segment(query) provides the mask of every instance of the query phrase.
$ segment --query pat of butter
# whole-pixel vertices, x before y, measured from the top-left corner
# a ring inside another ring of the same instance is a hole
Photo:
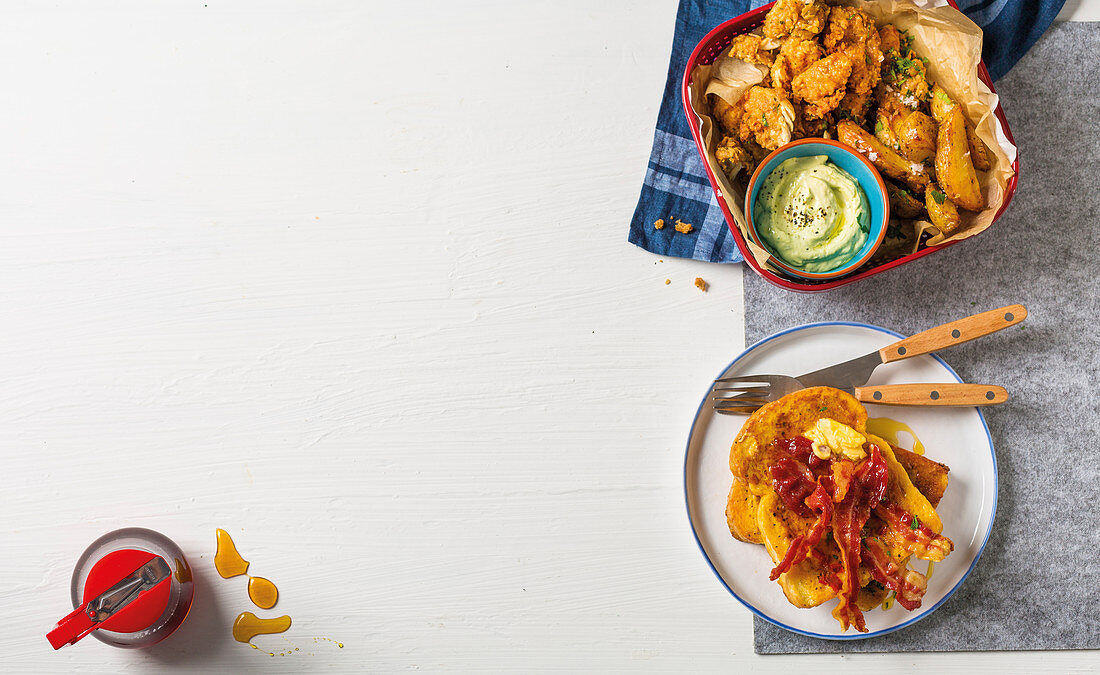
[[[849,426],[828,418],[821,418],[808,430],[803,435],[813,443],[812,452],[821,459],[828,459],[836,453],[853,461],[857,461],[867,456],[862,446],[866,441],[865,436]]]

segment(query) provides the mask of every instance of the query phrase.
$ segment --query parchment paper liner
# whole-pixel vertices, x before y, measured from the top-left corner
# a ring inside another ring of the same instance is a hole
[[[977,135],[990,147],[992,164],[989,171],[977,173],[987,201],[987,208],[977,213],[960,209],[963,227],[951,237],[945,238],[926,220],[913,221],[915,236],[906,255],[916,252],[922,232],[929,229],[935,233],[925,244],[933,246],[974,236],[988,228],[1004,200],[1008,181],[1013,174],[1012,163],[1016,157],[1016,148],[1007,138],[993,112],[999,99],[977,75],[977,67],[981,59],[982,33],[979,27],[955,8],[933,2],[845,0],[839,3],[865,10],[880,25],[891,22],[900,30],[909,30],[916,53],[929,59],[928,71],[931,82],[940,84],[952,99],[960,103],[968,117],[975,124]],[[780,275],[785,274],[770,263],[771,254],[749,240],[744,212],[745,190],[733,187],[713,156],[719,138],[706,101],[706,94],[714,93],[733,105],[747,89],[768,77],[764,66],[755,66],[723,54],[710,65],[699,65],[692,73],[690,88],[690,105],[700,120],[700,129],[706,152],[704,158],[719,183],[721,193],[753,256],[759,264]]]

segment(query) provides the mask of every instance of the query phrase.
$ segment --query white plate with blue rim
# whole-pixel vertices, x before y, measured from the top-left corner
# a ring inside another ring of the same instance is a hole
[[[878,636],[907,627],[936,611],[959,588],[976,565],[991,532],[997,505],[998,478],[995,451],[984,419],[978,408],[925,407],[866,405],[870,418],[886,417],[908,425],[924,445],[926,456],[950,467],[948,487],[936,510],[944,523],[943,534],[953,540],[955,549],[945,560],[935,563],[921,607],[911,612],[894,603],[892,607],[865,612],[868,633],[858,633],[853,627],[844,633],[832,615],[835,599],[813,609],[800,609],[788,603],[777,582],[768,581],[773,564],[763,546],[734,540],[727,526],[725,510],[732,477],[729,467],[730,448],[747,415],[716,415],[711,406],[708,382],[687,442],[684,470],[685,497],[689,519],[697,542],[708,564],[728,591],[757,616],[792,632],[824,639],[847,640]],[[771,373],[795,376],[875,351],[904,337],[892,331],[862,323],[833,322],[804,325],[777,333],[749,347],[716,377]],[[877,367],[868,384],[885,384],[959,382],[963,381],[939,355],[925,355]],[[909,567],[925,574],[926,561],[912,560]],[[899,439],[901,446],[912,450],[912,438],[903,433]]]

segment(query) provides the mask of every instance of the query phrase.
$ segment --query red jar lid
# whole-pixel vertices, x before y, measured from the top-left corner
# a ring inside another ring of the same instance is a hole
[[[96,628],[122,633],[137,632],[149,627],[163,615],[169,603],[171,587],[171,575],[113,614]],[[109,553],[95,563],[88,573],[84,586],[82,603],[86,603],[109,589],[123,579],[156,557],[153,553],[135,549],[123,549]]]

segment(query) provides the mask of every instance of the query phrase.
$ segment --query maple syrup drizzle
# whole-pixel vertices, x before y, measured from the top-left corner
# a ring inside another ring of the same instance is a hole
[[[246,573],[250,563],[244,559],[237,550],[231,537],[227,531],[219,528],[216,532],[217,540],[217,547],[214,559],[215,568],[223,578],[230,578]]]
[[[252,602],[258,607],[265,609],[270,609],[276,604],[278,597],[278,589],[271,581],[262,577],[254,576],[249,578],[248,587],[248,595]]]
[[[249,643],[251,639],[257,635],[281,633],[289,629],[291,625],[291,618],[287,615],[269,619],[260,618],[251,612],[243,612],[236,618],[232,630],[234,639],[243,643]]]
[[[890,418],[868,418],[866,427],[868,432],[882,438],[895,446],[902,447],[898,440],[898,432],[908,433],[913,439],[912,452],[919,455],[924,455],[925,448],[915,433],[908,425]]]

